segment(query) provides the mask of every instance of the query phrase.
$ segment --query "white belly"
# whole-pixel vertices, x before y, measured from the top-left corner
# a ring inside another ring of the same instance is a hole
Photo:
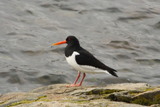
[[[81,72],[92,73],[109,73],[107,71],[99,69],[95,67],[90,66],[86,65],[88,66],[84,65],[78,65],[75,59],[76,55],[81,55],[77,52],[73,52],[73,54],[71,56],[67,57],[66,58],[66,59],[69,64],[70,65],[76,70]]]

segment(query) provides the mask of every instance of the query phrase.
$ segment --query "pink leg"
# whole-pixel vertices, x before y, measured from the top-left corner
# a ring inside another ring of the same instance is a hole
[[[81,86],[86,75],[84,72],[83,75],[82,79],[79,84],[79,86]]]
[[[66,87],[72,87],[81,86],[86,75],[84,72],[83,75],[82,79],[79,84],[76,84],[80,76],[80,72],[79,72],[77,77],[74,83],[74,84],[69,85]]]
[[[78,72],[78,74],[76,78],[76,79],[73,84],[67,85],[67,87],[70,87],[79,86],[76,84],[81,74],[81,72]]]
[[[76,79],[73,84],[76,84],[81,74],[81,72],[78,72],[78,74],[76,78]]]

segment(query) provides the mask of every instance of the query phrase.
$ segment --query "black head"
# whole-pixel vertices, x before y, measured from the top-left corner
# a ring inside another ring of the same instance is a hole
[[[52,44],[52,46],[57,45],[65,44],[66,43],[70,46],[80,46],[79,43],[78,39],[74,36],[68,36],[66,39],[66,40],[55,43]]]
[[[77,38],[74,36],[68,36],[66,39],[67,44],[70,45],[78,45],[79,47],[79,42]]]

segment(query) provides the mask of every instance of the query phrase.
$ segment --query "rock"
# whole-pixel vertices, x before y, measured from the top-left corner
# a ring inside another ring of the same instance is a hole
[[[113,89],[126,90],[136,90],[145,89],[151,87],[149,84],[145,83],[124,83],[122,84],[112,84],[107,86],[108,89]]]
[[[131,102],[136,103],[137,103],[145,105],[160,104],[160,88],[156,88],[154,89],[155,88],[151,89],[151,92],[150,90],[139,94],[133,97],[133,101]]]
[[[56,84],[38,88],[33,90],[29,92],[10,93],[4,94],[0,96],[0,107],[13,107],[11,106],[18,107],[56,107],[60,106],[65,107],[85,107],[100,107],[98,106],[107,107],[105,106],[114,107],[119,107],[121,106],[126,107],[130,106],[131,107],[143,107],[147,106],[158,107],[160,103],[160,87],[152,87],[149,85],[145,83],[125,83],[121,84],[114,84],[108,85],[104,87],[84,87],[86,86],[78,87],[66,87],[65,84]]]
[[[114,101],[121,101],[129,103],[134,103],[144,105],[160,104],[160,88],[156,87],[157,88],[149,87],[151,88],[147,87],[149,88],[146,87],[146,89],[141,87],[142,88],[140,88],[136,90],[122,91],[117,93],[113,93],[108,96],[108,98]]]

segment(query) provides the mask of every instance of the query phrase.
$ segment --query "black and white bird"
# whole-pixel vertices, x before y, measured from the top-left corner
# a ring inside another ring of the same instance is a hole
[[[78,39],[74,36],[68,36],[66,39],[66,40],[52,44],[52,46],[67,43],[67,45],[65,49],[65,55],[66,59],[69,64],[70,65],[76,70],[78,71],[78,74],[76,79],[73,84],[67,86],[81,86],[84,79],[86,75],[85,73],[107,73],[112,75],[116,77],[118,77],[116,73],[117,71],[114,69],[107,66],[100,61],[96,58],[90,53],[86,50],[80,46]],[[77,82],[80,77],[81,73],[83,73],[83,76],[80,82],[80,83],[77,84]]]

